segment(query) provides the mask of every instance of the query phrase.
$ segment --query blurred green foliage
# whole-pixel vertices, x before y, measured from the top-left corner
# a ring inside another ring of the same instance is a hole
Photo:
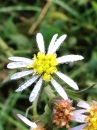
[[[28,97],[33,87],[33,85],[27,89],[20,93],[16,93],[15,90],[24,79],[24,78],[17,81],[10,81],[10,75],[19,70],[8,70],[6,67],[7,63],[9,62],[8,57],[12,55],[27,57],[32,58],[34,53],[37,53],[36,36],[37,32],[40,32],[44,35],[45,45],[47,48],[52,37],[57,32],[59,36],[63,34],[67,34],[68,36],[65,41],[57,52],[58,56],[70,54],[78,54],[84,56],[84,60],[73,63],[65,64],[67,65],[62,65],[59,69],[74,80],[78,85],[81,90],[86,88],[97,82],[97,76],[96,78],[97,72],[97,1],[91,0],[50,0],[50,6],[49,1],[41,0],[35,0],[30,1],[26,0],[7,0],[5,1],[0,1],[0,59],[0,130],[27,130],[27,126],[23,123],[21,123],[15,113],[20,113],[24,115],[26,110],[31,104],[28,100]],[[85,100],[97,100],[97,85],[94,87],[82,93],[78,94],[78,99],[79,97]],[[38,108],[41,114],[44,110],[44,104],[47,103],[47,99],[45,95],[42,99],[42,102]],[[68,92],[75,101],[75,94],[67,90],[67,94]],[[68,87],[67,85],[61,82],[62,86]],[[30,114],[34,113],[31,110],[29,113]],[[44,9],[47,3],[48,7]],[[45,10],[45,14],[41,11]],[[42,19],[38,18],[42,15]],[[35,28],[31,30],[34,26]],[[35,26],[32,25],[37,25]]]

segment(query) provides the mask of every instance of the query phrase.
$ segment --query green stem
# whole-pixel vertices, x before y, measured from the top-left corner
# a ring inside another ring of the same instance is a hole
[[[33,115],[38,115],[37,110],[37,106],[39,98],[39,93],[36,98],[33,102]]]
[[[50,85],[47,85],[44,89],[45,92],[49,99],[49,100],[53,100],[51,99],[55,98],[55,95]]]
[[[5,43],[1,37],[0,38],[0,49],[8,56],[12,56],[12,54],[9,48],[6,43]]]

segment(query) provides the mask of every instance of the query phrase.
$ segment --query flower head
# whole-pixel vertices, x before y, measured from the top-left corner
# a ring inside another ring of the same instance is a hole
[[[75,121],[81,122],[85,124],[83,124],[78,126],[70,129],[73,130],[97,130],[97,104],[96,103],[92,103],[91,105],[85,102],[81,101],[78,103],[78,106],[83,108],[85,109],[80,110],[76,110],[74,111],[75,117]]]
[[[30,79],[20,86],[16,91],[17,92],[21,91],[25,89],[30,86],[30,85],[36,81],[38,81],[37,82],[34,88],[31,93],[29,100],[32,101],[35,99],[38,93],[39,92],[42,85],[43,81],[50,82],[59,94],[63,99],[68,99],[68,97],[61,85],[56,82],[53,77],[54,74],[56,74],[59,78],[65,82],[71,87],[77,90],[78,90],[78,87],[76,83],[71,79],[67,76],[57,70],[57,66],[60,64],[71,62],[84,59],[83,58],[83,56],[77,55],[68,55],[60,57],[57,58],[56,52],[64,40],[65,40],[66,36],[67,35],[62,35],[58,40],[57,37],[59,35],[55,34],[51,40],[50,44],[49,45],[47,53],[45,53],[45,49],[43,37],[41,33],[38,33],[36,36],[37,43],[38,45],[39,51],[38,53],[34,55],[33,59],[30,59],[22,57],[18,57],[12,56],[14,57],[9,57],[9,61],[10,60],[14,62],[8,64],[7,67],[8,68],[12,69],[25,67],[26,69],[30,69],[28,70],[27,70],[13,74],[11,77],[12,80],[20,78],[28,75],[33,74],[31,79]]]
[[[73,112],[72,111],[76,108],[72,107],[72,101],[68,100],[60,100],[55,104],[54,109],[53,123],[54,123],[59,127],[67,126],[65,127],[69,130],[70,130],[69,122],[72,120],[73,120]]]
[[[30,126],[30,130],[45,130],[45,128],[41,128],[37,126],[35,122],[32,122],[25,117],[20,114],[17,114],[18,117],[25,123],[29,126]]]

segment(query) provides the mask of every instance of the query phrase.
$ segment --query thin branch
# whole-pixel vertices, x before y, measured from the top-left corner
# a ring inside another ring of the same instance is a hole
[[[33,34],[34,31],[37,27],[44,17],[46,13],[50,6],[50,3],[52,3],[48,1],[44,7],[40,15],[37,20],[37,21],[34,22],[28,32],[30,35]]]

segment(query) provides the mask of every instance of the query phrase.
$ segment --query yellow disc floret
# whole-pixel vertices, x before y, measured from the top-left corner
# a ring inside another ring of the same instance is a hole
[[[33,63],[28,65],[27,68],[33,68],[34,72],[34,75],[37,74],[41,75],[42,79],[48,82],[49,81],[51,80],[51,75],[55,73],[57,70],[56,66],[58,63],[56,59],[56,54],[48,54],[44,55],[46,54],[40,52],[39,51],[37,55],[34,55],[33,61],[34,59]]]
[[[86,110],[89,112],[89,117],[88,115],[85,119],[86,122],[88,122],[84,129],[82,130],[97,130],[97,104],[92,104],[92,105],[91,109]]]

